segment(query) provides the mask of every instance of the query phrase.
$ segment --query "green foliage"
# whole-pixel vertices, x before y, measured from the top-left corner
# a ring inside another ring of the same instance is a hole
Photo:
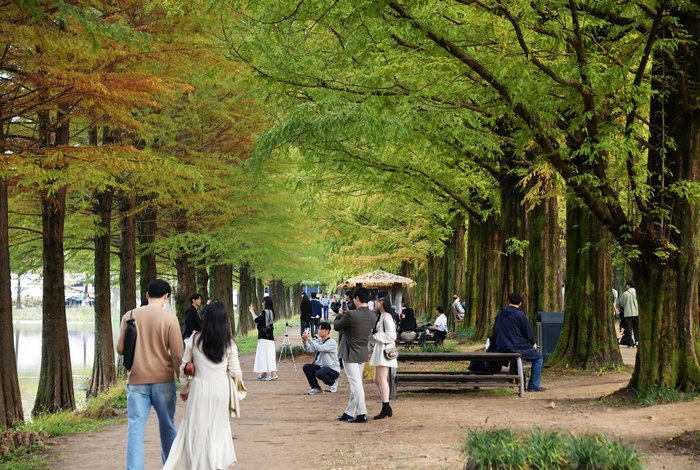
[[[566,434],[556,430],[545,431],[535,428],[529,432],[517,433],[508,429],[478,430],[469,430],[461,449],[462,454],[467,457],[465,470],[484,470],[496,468],[506,470],[544,469],[559,470],[606,470],[610,469],[625,470],[642,470],[642,459],[633,447],[617,441],[611,441],[603,435],[574,434]]]
[[[420,349],[420,352],[425,353],[450,353],[457,352],[457,348],[447,345],[438,346],[433,344],[428,344]]]

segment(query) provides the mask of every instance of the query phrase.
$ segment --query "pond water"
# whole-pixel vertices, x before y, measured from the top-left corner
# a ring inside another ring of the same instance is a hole
[[[14,343],[17,362],[17,368],[25,418],[30,419],[38,387],[41,362],[42,344],[41,339],[42,325],[41,321],[18,321],[13,323],[14,333]],[[70,353],[73,377],[73,382],[76,402],[79,408],[85,403],[87,386],[91,375],[94,356],[95,339],[93,322],[68,322],[68,329]],[[115,320],[112,325],[115,348],[118,337],[118,324]]]

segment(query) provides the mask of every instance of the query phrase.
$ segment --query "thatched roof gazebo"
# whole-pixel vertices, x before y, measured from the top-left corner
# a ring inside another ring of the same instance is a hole
[[[396,310],[400,313],[403,295],[403,288],[412,286],[417,283],[409,278],[397,275],[380,270],[376,270],[372,272],[350,278],[338,285],[338,288],[353,288],[359,283],[366,288],[385,288],[391,293]]]

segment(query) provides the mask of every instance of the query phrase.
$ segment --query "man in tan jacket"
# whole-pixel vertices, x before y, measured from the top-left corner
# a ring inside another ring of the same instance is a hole
[[[177,317],[163,308],[171,293],[171,286],[164,280],[157,279],[150,282],[147,290],[148,304],[127,313],[122,318],[117,349],[118,354],[123,354],[126,322],[133,317],[137,330],[137,337],[133,365],[128,372],[127,385],[127,404],[128,430],[126,460],[126,470],[140,470],[144,468],[144,449],[145,427],[152,406],[155,410],[159,421],[162,463],[165,463],[176,435],[174,420],[176,405],[176,389],[174,377],[180,366],[183,354],[183,344]]]

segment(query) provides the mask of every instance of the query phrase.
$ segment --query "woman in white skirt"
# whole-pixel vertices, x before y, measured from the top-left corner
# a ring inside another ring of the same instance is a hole
[[[375,374],[374,381],[378,388],[382,402],[382,411],[373,419],[381,419],[392,416],[393,412],[389,404],[389,390],[388,375],[390,367],[397,367],[397,359],[387,360],[384,355],[384,349],[389,346],[395,346],[396,336],[396,325],[391,313],[391,300],[388,292],[383,291],[378,294],[378,298],[375,303],[379,316],[371,337],[372,341],[375,345],[370,360],[370,365],[375,366]]]
[[[219,302],[213,302],[208,307],[202,326],[202,331],[194,334],[187,341],[180,372],[180,397],[187,402],[185,412],[163,470],[197,470],[226,469],[236,461],[229,418],[230,389],[229,377],[242,377],[236,345],[231,337],[228,314],[224,305]],[[195,375],[189,384],[184,365],[191,361],[195,366]]]
[[[263,299],[263,311],[260,315],[256,315],[252,305],[249,306],[249,310],[253,318],[257,325],[258,335],[258,340],[254,365],[254,372],[260,373],[255,380],[265,380],[270,381],[278,378],[275,356],[275,346],[273,333],[274,323],[274,314],[272,298],[266,295]]]

